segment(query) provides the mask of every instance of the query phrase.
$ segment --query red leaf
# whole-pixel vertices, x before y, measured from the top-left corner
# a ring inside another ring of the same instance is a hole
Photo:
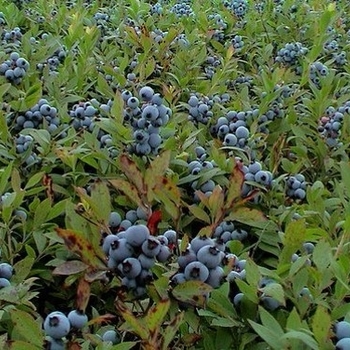
[[[152,235],[156,235],[158,228],[159,221],[160,223],[162,219],[162,212],[159,210],[157,210],[153,212],[149,218],[147,224],[147,226],[149,230]]]

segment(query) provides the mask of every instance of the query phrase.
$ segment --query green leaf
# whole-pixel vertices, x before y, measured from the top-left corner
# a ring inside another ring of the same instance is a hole
[[[103,252],[100,247],[93,247],[89,240],[85,238],[83,233],[67,229],[56,228],[55,230],[59,236],[64,240],[65,244],[69,250],[79,255],[84,263],[90,267],[98,269],[105,269],[106,267],[105,256]]]
[[[175,336],[178,331],[179,328],[183,321],[185,313],[184,312],[180,312],[173,318],[167,326],[164,331],[162,345],[162,350],[166,350],[169,349],[169,344],[173,341]]]
[[[290,263],[293,254],[300,249],[305,241],[306,229],[304,220],[300,219],[300,220],[291,221],[287,226],[283,241],[284,246],[279,258],[279,266],[280,266],[286,263]]]
[[[259,314],[261,321],[262,325],[274,331],[276,339],[277,338],[279,338],[284,335],[284,332],[279,322],[268,312],[262,307],[259,307]]]
[[[249,320],[248,321],[254,330],[271,348],[275,350],[279,350],[283,349],[283,345],[279,338],[276,334],[275,330],[261,325],[253,321]]]
[[[257,293],[257,286],[253,286],[249,285],[244,281],[239,279],[236,279],[235,282],[240,290],[245,296],[248,299],[255,304],[258,304],[259,300]]]
[[[15,340],[17,341],[12,341],[9,345],[7,349],[10,350],[42,350],[43,348],[43,340],[41,346],[37,346],[27,342],[23,341]]]
[[[285,299],[283,287],[280,284],[276,283],[270,283],[265,286],[265,287],[260,289],[260,291],[264,293],[265,296],[268,296],[273,298],[277,300],[280,304],[285,305]]]
[[[52,274],[57,275],[71,275],[83,272],[84,271],[88,268],[88,266],[82,262],[78,260],[69,260],[71,261],[67,261],[60,265],[55,268],[52,272]]]
[[[145,321],[150,332],[152,334],[159,330],[168,311],[170,306],[170,302],[169,298],[164,300],[159,301],[149,309],[145,317]]]
[[[263,229],[270,228],[270,223],[264,214],[264,213],[259,210],[252,208],[245,207],[239,206],[241,207],[234,207],[232,211],[225,219],[225,220],[230,221],[237,221],[250,226],[259,228]]]
[[[212,223],[211,222],[209,215],[201,208],[198,205],[194,204],[189,206],[188,207],[188,208],[192,215],[196,218],[208,224]]]
[[[174,298],[182,302],[190,304],[195,306],[199,306],[203,307],[205,305],[206,301],[207,294],[214,288],[202,282],[198,281],[187,281],[174,287],[171,292]]]
[[[312,330],[315,338],[319,344],[321,346],[329,340],[329,331],[331,328],[331,318],[325,307],[321,305],[318,305],[315,313],[313,317],[312,318]]]
[[[130,331],[136,334],[143,340],[148,340],[150,335],[147,325],[144,319],[135,317],[131,310],[121,301],[120,300],[116,300],[115,302],[115,306],[118,311],[125,321]]]
[[[97,210],[95,213],[97,216],[97,218],[107,224],[108,223],[111,210],[111,201],[110,197],[109,190],[105,182],[99,181],[95,181],[93,185],[91,187],[91,201],[97,204],[96,209]]]
[[[313,251],[312,256],[312,260],[321,273],[329,266],[332,260],[332,251],[331,247],[329,243],[324,241],[319,241],[316,245]]]
[[[20,283],[24,281],[29,275],[32,270],[32,269],[35,259],[31,257],[28,256],[23,259],[17,262],[14,266],[15,273],[11,280],[11,282],[16,283]]]
[[[31,344],[40,347],[43,343],[42,336],[43,336],[41,328],[39,325],[30,314],[21,310],[15,309],[10,310],[10,316],[14,326],[12,332],[12,339],[22,340],[22,339],[26,340]]]
[[[306,345],[307,345],[309,349],[317,350],[320,349],[320,348],[314,339],[309,335],[301,331],[294,331],[294,330],[286,333],[281,337],[280,338],[281,340],[288,339],[295,339],[300,341]]]
[[[139,342],[133,342],[129,341],[129,342],[124,341],[121,343],[113,346],[108,350],[129,350],[134,348],[138,343]]]

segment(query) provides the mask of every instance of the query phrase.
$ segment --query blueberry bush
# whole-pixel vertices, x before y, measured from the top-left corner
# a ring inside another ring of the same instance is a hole
[[[350,349],[350,161],[350,87],[349,82],[350,6],[347,0],[182,0],[58,1],[0,0],[0,348],[11,350],[89,350],[168,349],[211,350]]]

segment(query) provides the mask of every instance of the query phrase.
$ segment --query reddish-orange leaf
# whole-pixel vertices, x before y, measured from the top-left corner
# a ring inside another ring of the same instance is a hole
[[[156,235],[158,230],[158,224],[161,222],[162,218],[162,212],[159,210],[157,210],[153,212],[149,218],[147,224],[147,226],[151,234],[152,235]]]
[[[91,290],[90,285],[84,278],[80,278],[78,285],[77,292],[77,299],[76,301],[77,309],[85,312],[85,310],[88,304]]]
[[[95,318],[91,319],[88,323],[89,325],[98,324],[103,324],[107,323],[107,324],[112,322],[116,320],[117,317],[115,315],[111,314],[104,314],[106,315],[101,315]]]

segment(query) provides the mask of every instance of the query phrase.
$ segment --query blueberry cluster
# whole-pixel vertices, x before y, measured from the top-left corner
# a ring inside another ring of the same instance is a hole
[[[152,5],[151,4],[150,12],[153,16],[153,14],[160,15],[163,13],[163,8],[161,3],[159,2],[156,3]]]
[[[336,66],[345,66],[343,65],[347,64],[347,59],[346,52],[344,51],[340,51],[342,52],[337,52],[332,54],[332,57]]]
[[[336,349],[339,350],[346,350],[350,349],[350,322],[344,320],[337,322],[334,326],[334,331],[337,342],[336,345]]]
[[[46,341],[50,349],[64,350],[66,348],[64,338],[69,334],[72,329],[79,330],[83,328],[87,325],[88,321],[87,315],[83,312],[79,310],[71,310],[67,316],[63,313],[59,311],[55,311],[48,314],[44,321],[43,326],[46,337]]]
[[[258,114],[258,109],[254,110],[251,110],[244,112],[231,111],[227,112],[225,116],[219,117],[216,124],[212,125],[210,129],[211,135],[221,140],[224,146],[228,147],[238,147],[244,149],[246,149],[248,145],[248,140],[250,136],[250,132],[248,126],[252,121]]]
[[[321,77],[324,77],[328,75],[329,74],[329,70],[328,67],[319,61],[317,61],[310,65],[310,70],[309,75],[310,81],[314,84],[319,88],[321,88]]]
[[[54,133],[58,128],[60,124],[60,118],[59,120],[57,109],[49,104],[49,102],[45,99],[40,99],[38,103],[34,105],[31,109],[23,113],[18,114],[14,119],[14,130],[17,132],[21,132],[23,129],[36,128],[34,129],[46,128],[50,133]],[[10,124],[13,120],[12,117],[8,121]]]
[[[16,151],[18,154],[27,153],[28,149],[31,150],[33,149],[34,141],[33,143],[33,138],[29,135],[25,135],[19,134],[15,139]],[[26,154],[26,157],[24,161],[27,166],[34,165],[32,164],[36,163],[40,162],[40,159],[37,154],[33,151],[32,151],[28,154]]]
[[[343,124],[344,118],[344,113],[350,113],[350,102],[346,102],[345,104],[337,109],[331,106],[328,107],[325,112],[325,115],[320,118],[318,130],[325,140],[327,145],[330,147],[335,147],[339,145],[338,139],[341,134],[341,129]]]
[[[213,105],[213,101],[209,97],[205,96],[201,96],[197,93],[191,93],[188,101],[189,109],[189,113],[188,120],[193,122],[195,125],[202,124],[208,124],[213,115],[211,109]]]
[[[207,170],[213,169],[216,165],[214,161],[209,161],[205,160],[207,156],[206,153],[202,153],[201,150],[202,147],[197,147],[196,150],[197,156],[197,160],[194,160],[188,163],[188,169],[192,175],[199,175],[203,172]],[[210,196],[212,192],[216,185],[213,179],[206,180],[203,184],[199,179],[194,181],[190,185],[193,191],[199,190],[205,194],[206,196]],[[195,193],[194,198],[195,203],[201,201]]]
[[[299,252],[299,255],[298,253],[294,253],[291,258],[291,262],[293,263],[300,259],[302,255],[307,254],[307,255],[311,255],[313,252],[315,247],[313,243],[311,242],[304,242],[302,246],[302,248]],[[311,266],[311,262],[312,263],[310,258],[307,258],[305,265],[310,266]]]
[[[339,47],[337,40],[333,39],[329,41],[327,41],[324,45],[324,52],[327,54],[333,53],[337,51]]]
[[[16,85],[20,84],[22,80],[22,79],[26,74],[29,68],[29,64],[27,60],[21,57],[19,53],[17,52],[12,52],[10,55],[10,59],[5,61],[1,64],[0,65],[0,74],[4,76],[5,76],[6,80]]]
[[[0,288],[3,288],[11,285],[11,284],[10,280],[14,272],[13,269],[12,265],[11,265],[8,263],[3,262],[1,263],[0,264]]]
[[[306,183],[304,175],[300,174],[297,174],[293,176],[289,176],[286,181],[287,187],[287,189],[286,193],[288,197],[296,199],[305,199],[306,195],[306,191],[307,183]]]
[[[189,5],[187,1],[181,1],[175,4],[170,8],[170,12],[174,13],[177,17],[186,17],[193,16],[194,14],[192,7]]]
[[[191,240],[191,242],[185,251],[181,253],[177,260],[179,267],[178,272],[172,277],[171,281],[175,284],[180,284],[186,281],[195,280],[204,282],[215,288],[219,287],[224,280],[225,274],[223,267],[226,255],[225,252],[225,246],[221,241],[203,236],[197,236]]]
[[[293,42],[291,43],[287,43],[284,47],[279,50],[275,59],[275,61],[289,67],[293,67],[295,69],[296,73],[300,74],[301,72],[300,60],[305,56],[308,51],[307,47],[303,46],[303,44],[299,42]]]
[[[249,90],[253,85],[254,79],[252,78],[254,77],[242,75],[244,76],[240,76],[233,80],[230,80],[227,82],[228,88],[232,89],[244,87],[244,86],[248,87]]]
[[[271,187],[273,179],[273,174],[269,171],[263,169],[261,163],[257,161],[255,161],[250,164],[242,166],[242,169],[244,173],[244,177],[245,181],[242,188],[242,196],[246,196],[252,191],[254,187],[254,183],[264,186],[268,188]]]
[[[232,11],[234,15],[240,18],[244,17],[248,10],[248,1],[246,0],[226,0],[223,2],[225,7]]]
[[[214,237],[219,239],[225,244],[233,240],[244,241],[248,236],[248,232],[245,230],[238,228],[237,229],[232,221],[222,221],[217,227],[214,232],[213,238]]]
[[[44,70],[45,66],[49,66],[49,74],[57,74],[57,70],[60,64],[63,63],[66,57],[67,53],[66,49],[63,45],[55,51],[53,55],[48,58],[44,63],[38,63],[37,65],[37,69],[41,72]]]
[[[173,45],[177,45],[181,47],[181,48],[185,48],[189,47],[190,44],[185,33],[180,33],[180,34],[176,36],[172,43]]]
[[[208,19],[209,21],[213,21],[216,28],[222,30],[227,29],[227,24],[220,14],[216,13],[217,14],[209,14]]]
[[[11,30],[8,30],[4,29],[1,35],[2,43],[2,45],[6,45],[8,44],[15,45],[17,46],[21,44],[21,40],[23,35],[20,28],[18,27],[16,27]]]
[[[208,56],[205,61],[203,66],[206,78],[208,79],[212,79],[218,66],[222,65],[220,60],[217,56],[213,55],[215,56]]]
[[[240,51],[244,46],[244,42],[242,36],[238,35],[235,35],[232,40],[232,45],[235,50],[236,51]]]
[[[96,12],[93,17],[96,24],[96,27],[100,29],[102,36],[107,32],[109,25],[109,15],[101,12]]]
[[[108,268],[116,272],[121,278],[121,284],[134,294],[137,297],[142,297],[146,292],[146,285],[154,278],[151,270],[157,261],[164,262],[171,256],[171,251],[168,245],[169,242],[165,235],[158,237],[151,236],[147,226],[143,224],[135,224],[117,233],[106,236],[103,242],[102,248],[108,257]],[[123,224],[120,221],[120,226]]]
[[[74,129],[78,131],[78,130],[85,129],[92,132],[95,126],[94,120],[98,116],[99,112],[99,102],[95,100],[92,101],[82,102],[73,105],[71,109],[68,113],[71,118],[71,122]],[[110,102],[106,107],[102,107],[102,110],[104,110],[108,113],[110,110]]]
[[[134,142],[131,146],[130,152],[140,155],[158,154],[162,142],[162,138],[160,134],[160,127],[165,126],[168,122],[172,114],[172,112],[170,108],[164,105],[163,100],[160,94],[154,92],[153,88],[149,86],[143,86],[138,92],[139,97],[133,96],[131,92],[127,90],[122,91],[122,97],[125,103],[124,114],[124,122],[130,124],[133,129],[133,136]]]

